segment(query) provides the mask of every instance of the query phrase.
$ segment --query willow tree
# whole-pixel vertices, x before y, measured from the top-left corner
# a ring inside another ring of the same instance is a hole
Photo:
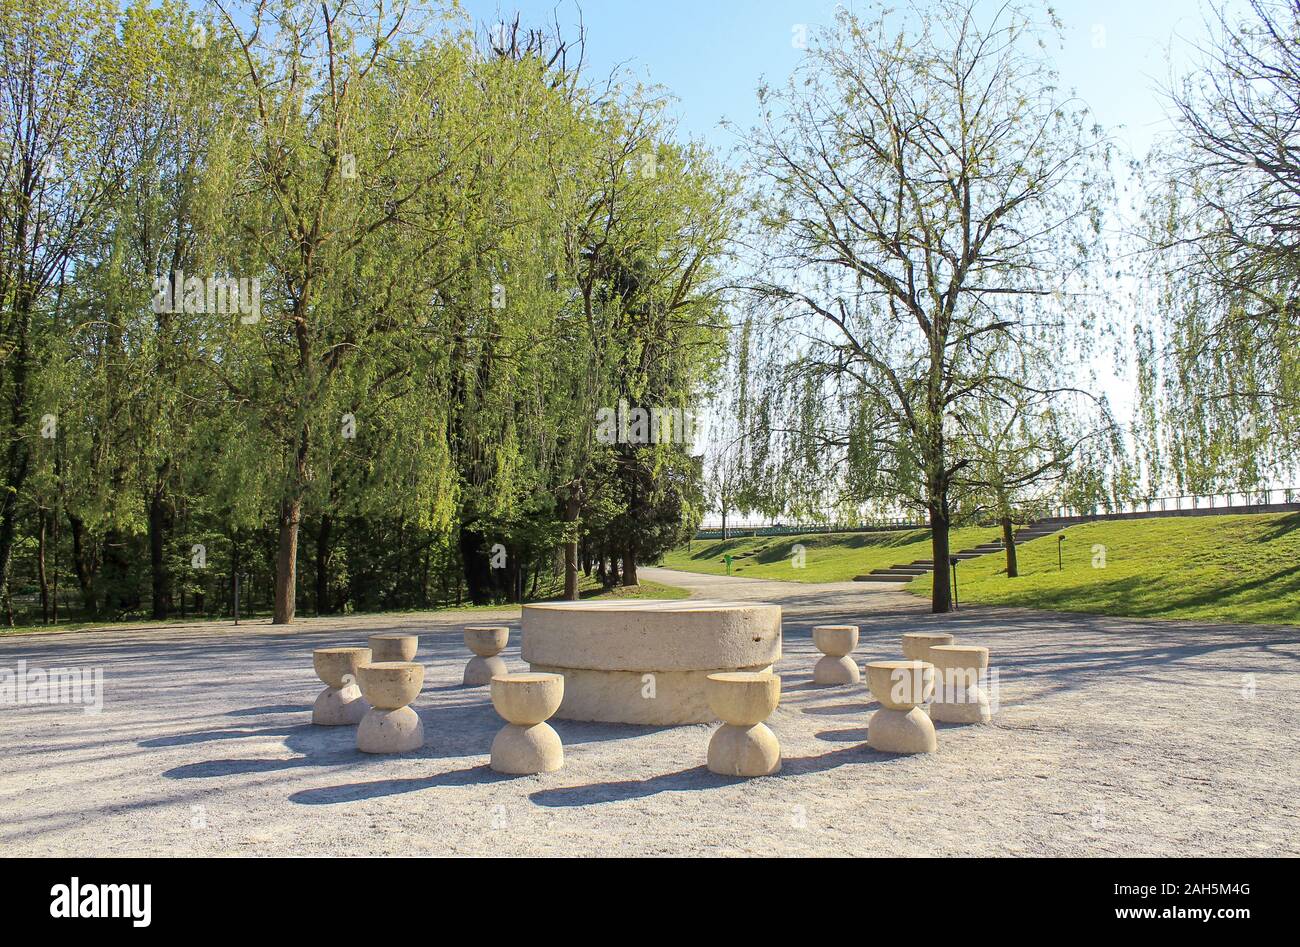
[[[1061,93],[1039,41],[1056,27],[1011,4],[983,17],[972,3],[942,0],[865,21],[846,11],[814,44],[784,91],[760,90],[764,118],[747,143],[760,214],[754,249],[764,257],[754,291],[770,308],[791,360],[790,382],[805,392],[799,403],[810,415],[788,425],[803,431],[799,450],[829,455],[824,469],[844,470],[862,487],[928,513],[935,562],[948,561],[951,488],[969,459],[954,455],[947,433],[954,420],[972,414],[993,388],[1048,389],[1007,371],[1035,351],[1067,352],[1087,332],[1087,269],[1101,248],[1099,209],[1108,192],[1105,143],[1083,105]],[[941,613],[951,607],[947,569],[935,573],[932,608]]]
[[[6,1],[0,3],[0,406],[0,465],[0,594],[6,594],[12,564],[18,511],[33,464],[34,447],[51,428],[35,402],[44,345],[55,325],[50,315],[58,311],[59,295],[70,266],[89,240],[121,185],[123,172],[119,157],[127,103],[120,87],[124,52],[115,35],[116,5],[106,0],[45,0],[36,4]]]
[[[1064,397],[1064,391],[1045,394],[1012,387],[983,400],[974,414],[962,417],[950,430],[950,445],[954,454],[969,462],[955,477],[954,487],[969,518],[996,520],[1000,528],[1008,577],[1018,577],[1014,523],[1048,511],[1072,472],[1082,466],[1097,466],[1093,452],[1119,449],[1118,459],[1122,461],[1122,441],[1106,401],[1079,390],[1072,399]],[[1113,462],[1100,469],[1114,469],[1116,457],[1106,458]]]
[[[1209,490],[1225,483],[1248,488],[1268,481],[1300,460],[1300,238],[1300,158],[1296,138],[1300,115],[1300,3],[1251,0],[1248,11],[1215,13],[1199,64],[1170,91],[1176,133],[1152,153],[1146,169],[1150,187],[1146,212],[1150,298],[1162,320],[1153,328],[1143,327],[1138,338],[1145,383],[1154,394],[1163,394],[1164,437],[1148,449],[1162,458],[1181,489]]]
[[[334,0],[321,4],[254,5],[240,12],[217,0],[226,31],[232,38],[249,101],[247,194],[238,223],[243,244],[269,284],[258,322],[241,326],[232,338],[229,361],[218,365],[235,400],[246,408],[252,437],[239,453],[252,481],[260,470],[277,508],[278,533],[274,622],[289,623],[294,617],[298,537],[304,508],[321,454],[338,450],[364,420],[334,414],[345,363],[375,348],[378,338],[399,335],[415,340],[428,314],[425,268],[440,235],[424,218],[409,220],[421,195],[451,179],[455,149],[426,148],[426,139],[438,140],[446,103],[456,95],[458,74],[450,67],[464,58],[454,43],[416,44],[413,37],[426,25],[406,4],[373,7],[358,0]],[[384,244],[405,252],[389,260],[366,250]]]
[[[557,194],[564,194],[560,244],[565,250],[555,277],[564,305],[557,311],[552,338],[564,340],[559,385],[573,411],[557,421],[556,484],[562,522],[566,597],[577,598],[580,539],[600,548],[600,558],[623,559],[625,583],[635,584],[637,556],[657,556],[665,542],[675,541],[684,523],[697,518],[699,471],[693,473],[679,427],[667,440],[634,444],[632,437],[604,437],[597,431],[597,413],[619,414],[625,426],[634,410],[657,411],[681,420],[697,411],[724,346],[718,271],[731,225],[734,187],[710,154],[697,144],[676,145],[661,96],[652,90],[616,86],[603,92],[584,89],[572,97],[570,165],[554,167]]]

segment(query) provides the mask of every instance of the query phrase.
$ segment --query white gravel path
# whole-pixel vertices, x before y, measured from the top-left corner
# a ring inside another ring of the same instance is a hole
[[[493,620],[491,614],[309,619],[287,630],[264,622],[0,638],[0,667],[103,667],[106,692],[104,713],[91,716],[69,706],[0,706],[0,855],[453,854],[1217,855],[1300,855],[1297,826],[1300,760],[1300,629],[1163,623],[985,608],[932,617],[922,601],[894,588],[851,583],[791,584],[643,569],[647,578],[689,587],[702,597],[774,601],[784,607],[783,702],[769,723],[782,742],[785,764],[779,776],[747,781],[715,777],[702,766],[710,726],[656,729],[553,721],[566,746],[565,769],[545,776],[506,779],[487,769],[487,750],[500,722],[484,690],[458,686],[466,659],[459,626]],[[858,661],[899,656],[899,633],[939,627],[989,649],[1001,683],[1000,710],[990,727],[940,727],[938,754],[907,758],[878,755],[863,744],[873,704],[865,688],[812,688],[811,625],[836,622],[862,625]],[[419,629],[427,682],[416,706],[425,723],[428,744],[410,757],[372,758],[354,751],[352,729],[311,727],[309,705],[321,686],[311,670],[311,648],[355,643],[382,627]],[[520,670],[517,611],[498,614],[515,628],[505,657]]]

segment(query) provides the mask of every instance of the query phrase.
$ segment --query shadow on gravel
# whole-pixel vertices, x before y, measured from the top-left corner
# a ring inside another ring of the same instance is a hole
[[[253,716],[286,713],[309,713],[313,710],[311,704],[281,704],[277,705],[268,705],[246,708],[227,712],[225,716]]]
[[[706,790],[748,783],[748,778],[717,775],[702,765],[690,769],[655,776],[641,780],[626,780],[541,790],[530,794],[529,798],[538,805],[549,807],[573,807],[623,802],[652,796],[664,792]],[[888,755],[875,752],[865,745],[855,745],[813,756],[783,758],[781,771],[772,777],[778,779],[788,776],[801,776],[826,771],[846,764],[888,761]]]
[[[702,765],[690,769],[656,776],[641,780],[626,780],[542,790],[532,793],[529,798],[538,805],[550,807],[566,807],[613,803],[648,797],[662,792],[709,789],[744,782],[742,778],[723,777],[713,773]]]
[[[145,748],[153,748],[191,745],[200,743],[234,739],[281,736],[291,736],[302,729],[302,725],[287,727],[270,727],[259,729],[217,729],[179,734],[140,741],[138,745]]]
[[[865,727],[836,730],[827,730],[818,732],[815,738],[829,742],[842,742],[865,743],[869,730]]]
[[[304,805],[327,805],[340,804],[373,798],[397,795],[441,787],[455,787],[486,784],[516,778],[505,774],[496,773],[485,764],[424,777],[380,780],[364,783],[354,783],[304,790],[292,794],[287,798],[291,802]]]

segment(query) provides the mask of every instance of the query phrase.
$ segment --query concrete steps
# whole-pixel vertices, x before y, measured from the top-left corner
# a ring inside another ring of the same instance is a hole
[[[933,559],[917,559],[908,564],[896,564],[886,569],[875,569],[871,573],[856,576],[853,581],[906,583],[919,576],[933,571],[934,565]],[[1068,524],[1062,523],[1049,523],[1041,521],[1029,524],[1015,533],[1014,538],[1017,545],[1058,532]],[[1001,554],[1004,550],[1001,538],[952,553],[955,559],[963,561],[988,555]]]

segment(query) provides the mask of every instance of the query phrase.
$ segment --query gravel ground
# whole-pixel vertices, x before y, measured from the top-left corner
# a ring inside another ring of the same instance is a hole
[[[514,629],[505,658],[520,670],[518,620],[503,613],[308,619],[288,630],[261,623],[0,638],[0,667],[103,668],[106,700],[101,715],[68,706],[0,706],[0,855],[514,854],[1047,855],[1296,855],[1300,776],[1300,631],[1294,628],[1148,622],[988,608],[966,608],[951,616],[931,616],[922,601],[891,586],[794,584],[643,569],[645,577],[691,588],[698,597],[776,601],[785,613],[782,704],[768,721],[783,746],[784,768],[778,776],[748,781],[713,776],[702,765],[711,727],[652,728],[553,721],[565,744],[566,766],[555,774],[518,778],[501,777],[486,767],[490,739],[501,724],[484,689],[462,690],[462,624],[506,619]],[[858,661],[898,657],[900,632],[942,628],[966,643],[988,645],[1000,680],[1000,707],[990,727],[940,727],[938,754],[912,757],[878,755],[864,744],[873,703],[863,687],[813,688],[811,625],[836,622],[862,625]],[[351,728],[312,728],[309,705],[321,687],[310,666],[313,647],[364,643],[365,634],[387,628],[419,630],[427,683],[415,705],[426,726],[427,746],[409,757],[373,758],[355,752]]]

